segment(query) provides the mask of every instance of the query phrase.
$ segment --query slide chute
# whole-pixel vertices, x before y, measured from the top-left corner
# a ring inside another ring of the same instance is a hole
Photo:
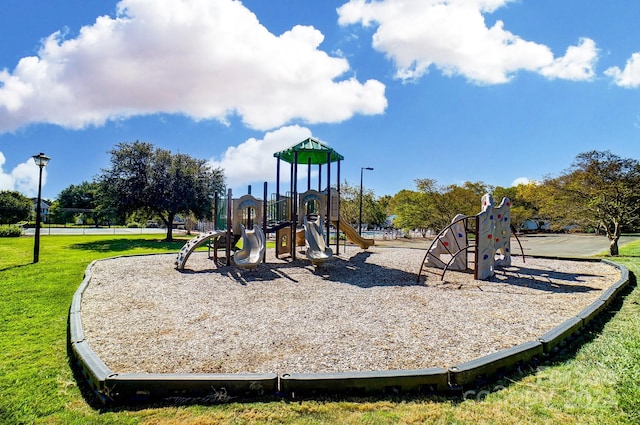
[[[254,269],[263,261],[266,244],[266,237],[261,227],[254,223],[252,231],[247,231],[244,225],[241,225],[241,231],[243,244],[242,249],[235,251],[233,258],[235,263],[239,267],[249,269]]]
[[[320,265],[332,258],[333,253],[330,247],[326,246],[321,217],[320,215],[315,219],[310,219],[305,216],[304,221],[306,252],[307,258],[311,261],[314,266]]]
[[[341,216],[339,218],[339,228],[346,236],[348,240],[357,245],[362,249],[366,249],[375,244],[374,239],[363,238],[359,235],[357,230],[350,226],[348,222]],[[332,224],[338,229],[338,222],[332,220]]]

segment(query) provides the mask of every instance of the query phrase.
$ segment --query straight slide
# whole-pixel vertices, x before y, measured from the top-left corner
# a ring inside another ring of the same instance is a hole
[[[357,245],[362,249],[366,249],[375,244],[374,239],[362,238],[354,228],[341,216],[339,218],[339,228],[346,236],[348,240]],[[338,223],[336,221],[332,221],[332,224],[336,227],[338,227]]]

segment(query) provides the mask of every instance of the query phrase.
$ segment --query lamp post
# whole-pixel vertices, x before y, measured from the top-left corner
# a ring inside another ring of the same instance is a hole
[[[36,263],[39,261],[40,230],[41,212],[41,198],[42,176],[43,169],[51,159],[42,153],[37,154],[39,155],[34,155],[33,158],[35,163],[39,168],[39,178],[38,193],[36,211],[36,220],[34,250],[34,257],[33,262]]]
[[[361,229],[362,225],[362,207],[363,185],[363,171],[366,170],[373,170],[373,168],[369,167],[361,167],[360,191],[359,208],[359,220],[358,233],[360,237],[362,233]]]

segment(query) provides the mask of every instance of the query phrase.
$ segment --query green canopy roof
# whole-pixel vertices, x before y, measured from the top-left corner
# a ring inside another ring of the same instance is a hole
[[[312,164],[326,164],[328,162],[328,155],[330,152],[330,162],[334,162],[345,159],[344,157],[331,148],[316,139],[310,137],[295,145],[274,154],[274,157],[279,158],[289,163],[293,164],[295,159],[295,153],[298,152],[298,164],[308,164],[310,159]]]

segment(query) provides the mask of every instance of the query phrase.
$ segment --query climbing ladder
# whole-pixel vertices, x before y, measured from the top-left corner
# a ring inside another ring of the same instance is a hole
[[[215,239],[220,237],[226,235],[227,231],[225,230],[213,230],[199,235],[193,238],[186,243],[181,249],[178,254],[176,261],[176,270],[184,270],[185,263],[193,251],[199,246],[203,244],[212,239]]]
[[[478,216],[467,216],[457,215],[448,226],[443,229],[433,241],[423,259],[417,278],[418,283],[425,264],[443,269],[441,279],[442,281],[447,271],[452,269],[462,271],[468,269],[468,254],[473,252],[474,270],[474,278],[475,276],[475,269],[478,262],[477,242],[479,237],[478,232]],[[520,249],[523,261],[525,263],[525,257],[524,252],[516,231],[514,227],[510,224],[511,234],[515,237]],[[447,254],[451,257],[445,262],[440,257],[441,254]],[[475,236],[471,242],[468,236],[471,234]],[[463,233],[460,229],[464,229]]]
[[[475,225],[476,223],[475,216],[465,216],[460,214],[453,218],[451,223],[440,232],[433,241],[424,257],[418,274],[417,281],[419,282],[422,271],[425,264],[443,269],[441,280],[444,279],[447,270],[454,264],[456,270],[465,271],[468,266],[468,252],[475,252],[475,236],[476,232]],[[446,262],[439,257],[444,253],[450,257]],[[474,236],[472,243],[468,236],[471,232]]]

